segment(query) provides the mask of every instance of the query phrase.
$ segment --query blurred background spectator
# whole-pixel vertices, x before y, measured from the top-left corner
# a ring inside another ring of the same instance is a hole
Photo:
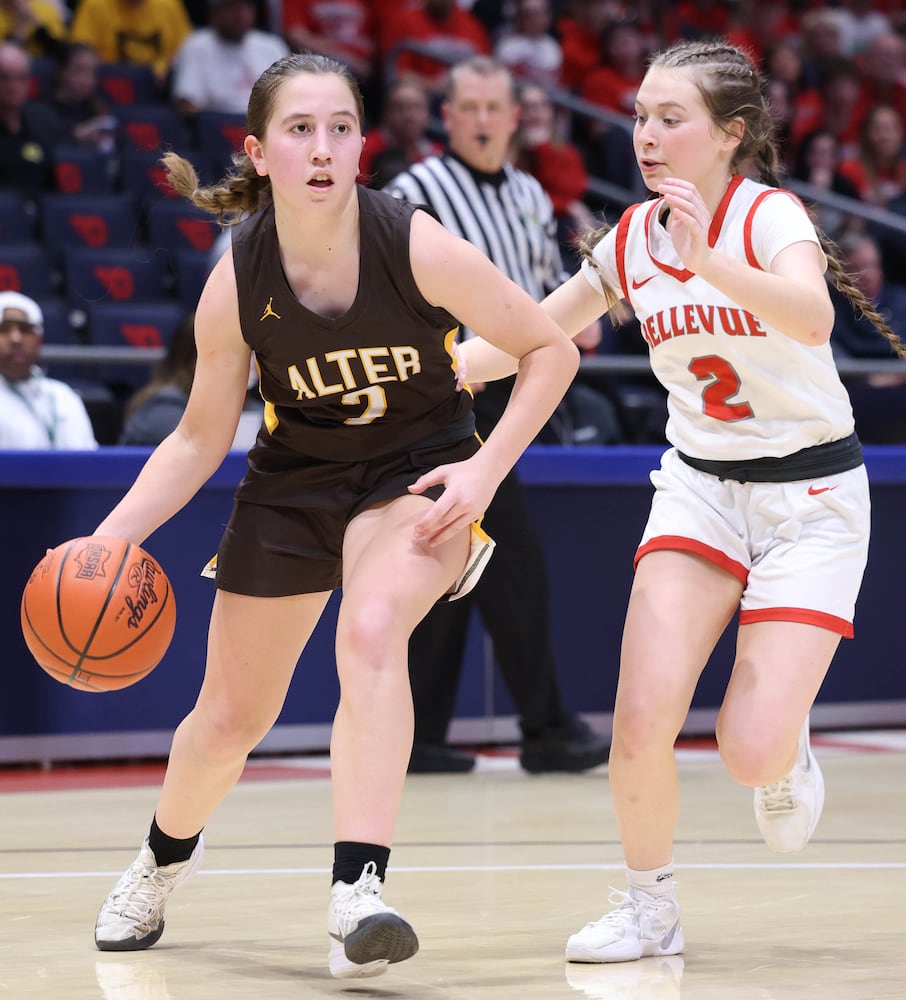
[[[91,45],[106,63],[122,62],[150,66],[162,87],[166,83],[174,55],[193,29],[181,0],[79,0],[73,15],[70,36],[72,41]]]
[[[35,201],[43,192],[52,190],[55,185],[53,166],[53,149],[68,138],[65,129],[57,117],[49,108],[29,99],[31,75],[31,58],[18,44],[3,41],[0,45],[0,187],[16,190],[25,200]]]
[[[252,85],[260,74],[278,59],[290,52],[283,37],[255,28],[255,7],[251,0],[208,0],[208,26],[194,29],[174,55],[171,92],[174,104],[182,114],[189,115],[205,110],[245,115]]]
[[[366,132],[366,138],[360,162],[360,177],[362,182],[376,188],[382,188],[398,173],[413,164],[442,151],[443,146],[426,135],[430,117],[428,95],[425,87],[417,77],[404,75],[389,85],[384,101],[380,124]]]
[[[906,444],[906,374],[891,371],[849,380],[847,384],[853,406],[857,432],[865,444]],[[906,287],[891,282],[885,278],[882,267],[880,250],[876,241],[866,234],[853,233],[843,236],[839,245],[843,255],[842,262],[860,290],[902,340],[906,337]],[[852,358],[896,360],[890,344],[864,315],[832,288],[835,311],[835,321],[831,341],[835,355]]]
[[[22,46],[33,56],[55,55],[67,32],[60,6],[50,0],[0,0],[0,39],[16,42]]]
[[[495,39],[494,53],[497,59],[508,68],[516,80],[533,82],[546,87],[560,86],[563,55],[559,41],[552,34],[552,16],[550,0],[514,0],[511,18],[504,22]]]
[[[66,131],[68,141],[92,147],[106,153],[113,152],[117,122],[99,89],[99,57],[93,48],[83,43],[62,44],[55,57],[55,65],[47,96],[37,101],[50,109]]]
[[[592,212],[583,200],[588,190],[589,178],[580,150],[565,137],[567,124],[562,115],[558,116],[545,88],[532,84],[523,84],[519,90],[520,124],[514,138],[514,148],[511,158],[516,165],[537,178],[552,201],[558,225],[558,239],[563,253],[571,258],[573,271],[579,266],[573,247],[573,240],[576,233],[586,228],[593,228],[598,224]]]
[[[859,193],[854,183],[840,171],[839,144],[834,134],[826,129],[817,129],[803,137],[799,145],[792,176],[822,190],[853,199],[859,199]],[[848,229],[859,225],[857,216],[828,205],[811,204],[811,210],[814,218],[828,236],[836,240]]]
[[[396,15],[385,15],[384,51],[389,61],[386,68],[395,75],[412,74],[420,78],[432,96],[439,100],[445,88],[448,66],[471,56],[491,53],[490,36],[484,24],[454,0],[417,0],[411,8],[402,7]],[[395,53],[396,46],[404,40],[419,42],[430,51],[428,55],[405,51]],[[436,53],[439,58],[432,58],[431,53]]]
[[[155,367],[149,382],[135,393],[126,406],[124,417],[124,426],[118,442],[123,445],[156,446],[176,428],[186,407],[194,376],[197,354],[194,333],[194,311],[189,311],[174,333],[164,357]],[[248,450],[253,445],[263,418],[263,403],[257,392],[258,378],[253,358],[250,371],[248,396],[232,446],[233,450]]]
[[[870,109],[861,121],[858,156],[841,160],[838,171],[853,184],[860,199],[876,206],[885,207],[889,201],[906,191],[906,160],[903,155],[904,130],[900,115],[892,106],[878,105]]]
[[[357,79],[369,106],[379,105],[382,96],[376,74],[378,69],[376,35],[376,22],[371,5],[367,0],[282,0],[283,32],[292,51],[310,50],[338,59],[349,67]]]
[[[33,450],[53,449],[62,450],[93,450],[97,447],[88,413],[78,395],[65,383],[45,376],[39,365],[43,332],[43,314],[36,301],[17,292],[0,291],[0,449]]]

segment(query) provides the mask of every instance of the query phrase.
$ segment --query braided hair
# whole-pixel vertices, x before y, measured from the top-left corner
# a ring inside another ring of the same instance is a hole
[[[687,69],[716,127],[737,136],[738,124],[742,120],[744,129],[731,164],[734,172],[756,176],[763,184],[780,188],[780,162],[774,135],[774,124],[766,98],[764,80],[746,52],[724,40],[714,39],[678,43],[652,57],[648,68]],[[845,271],[837,245],[815,224],[816,233],[827,259],[830,280],[841,294],[879,330],[899,357],[906,357],[906,346]],[[581,236],[576,243],[579,253],[595,267],[592,250],[610,227],[605,226]],[[603,287],[608,307],[612,308],[621,300],[616,290]],[[617,321],[626,312],[617,310]]]

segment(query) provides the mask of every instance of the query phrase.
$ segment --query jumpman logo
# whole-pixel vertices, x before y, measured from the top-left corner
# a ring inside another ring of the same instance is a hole
[[[263,321],[265,318],[272,317],[277,318],[279,321],[282,317],[274,311],[272,305],[273,297],[270,297],[261,317],[260,316],[259,322]]]

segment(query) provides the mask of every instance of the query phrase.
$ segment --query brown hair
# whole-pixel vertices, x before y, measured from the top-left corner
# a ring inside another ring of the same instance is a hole
[[[179,193],[207,212],[218,216],[221,225],[233,224],[245,215],[259,211],[270,197],[270,178],[258,175],[250,158],[243,149],[233,154],[232,168],[225,177],[211,186],[200,187],[197,173],[190,162],[172,151],[166,152],[160,161],[166,169],[168,182]],[[346,65],[336,60],[309,51],[289,55],[278,60],[262,73],[252,87],[247,110],[247,132],[259,138],[264,135],[280,90],[287,79],[302,73],[317,75],[336,75],[345,81],[355,101],[359,126],[363,127],[365,115],[363,97],[357,82]]]
[[[704,41],[682,42],[654,55],[649,67],[691,70],[694,82],[715,126],[727,132],[741,118],[744,128],[740,143],[735,151],[732,166],[736,173],[751,164],[752,171],[764,184],[779,188],[779,159],[774,137],[774,126],[769,105],[764,96],[764,81],[748,55],[740,49],[720,39]],[[831,239],[815,224],[816,233],[828,260],[828,270],[832,283],[860,313],[864,314],[888,341],[896,354],[906,358],[906,348],[881,315],[858,288],[842,266],[838,249]],[[598,269],[591,252],[610,227],[606,226],[581,235],[575,243],[580,255]],[[618,290],[606,287],[602,278],[603,293],[609,309],[620,303],[614,317],[618,322],[627,315]]]

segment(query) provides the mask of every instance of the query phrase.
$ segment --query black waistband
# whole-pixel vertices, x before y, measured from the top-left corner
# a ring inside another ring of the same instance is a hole
[[[437,431],[428,437],[420,440],[409,446],[406,450],[416,450],[431,447],[435,447],[465,439],[474,435],[476,427],[474,413],[470,411],[453,422]]]
[[[712,461],[690,457],[677,449],[678,456],[688,465],[696,469],[717,476],[720,480],[731,479],[741,483],[754,482],[791,482],[834,475],[856,468],[863,464],[862,445],[855,433],[846,438],[806,448],[789,455],[780,457],[766,457],[741,461]]]

